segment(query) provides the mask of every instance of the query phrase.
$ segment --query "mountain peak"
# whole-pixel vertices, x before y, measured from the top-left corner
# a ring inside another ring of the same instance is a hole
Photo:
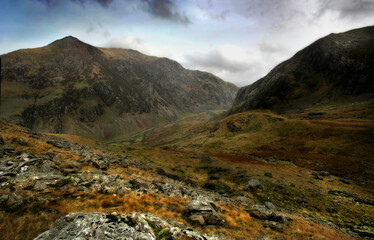
[[[67,36],[65,37],[57,40],[51,43],[50,45],[60,47],[74,47],[87,46],[89,45],[72,36]]]

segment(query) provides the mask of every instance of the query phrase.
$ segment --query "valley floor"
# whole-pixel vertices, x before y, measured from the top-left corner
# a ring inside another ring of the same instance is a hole
[[[165,219],[173,219],[207,234],[213,234],[225,239],[270,239],[358,239],[362,237],[373,237],[374,217],[374,182],[373,119],[353,117],[339,118],[339,112],[307,114],[300,114],[296,116],[280,116],[267,111],[248,112],[222,118],[223,112],[214,111],[194,115],[177,122],[153,129],[126,141],[104,144],[71,135],[53,135],[36,133],[4,122],[0,124],[0,135],[4,141],[2,147],[4,154],[0,159],[0,208],[0,228],[4,239],[32,239],[49,228],[57,218],[72,212],[96,211],[110,213],[148,212]],[[219,217],[223,219],[224,224],[202,224],[192,221],[186,210],[186,205],[195,199],[204,199],[215,203]]]

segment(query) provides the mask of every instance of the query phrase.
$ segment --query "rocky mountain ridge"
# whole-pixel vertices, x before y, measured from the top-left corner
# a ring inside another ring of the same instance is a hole
[[[279,113],[302,111],[306,109],[316,108],[327,105],[346,105],[353,104],[360,105],[370,103],[372,104],[374,97],[374,85],[372,81],[374,78],[374,26],[352,30],[344,33],[332,34],[318,40],[309,46],[295,54],[292,58],[278,65],[265,76],[251,85],[241,88],[238,93],[229,113],[245,112],[251,109],[270,109]]]
[[[2,55],[3,82],[2,91],[2,118],[32,129],[61,133],[68,133],[101,139],[117,138],[123,136],[128,136],[134,133],[177,118],[189,113],[208,110],[229,108],[237,91],[237,87],[220,79],[209,73],[184,69],[179,63],[168,59],[147,56],[133,50],[98,48],[82,42],[70,36],[54,42],[45,47],[33,49],[25,49]]]

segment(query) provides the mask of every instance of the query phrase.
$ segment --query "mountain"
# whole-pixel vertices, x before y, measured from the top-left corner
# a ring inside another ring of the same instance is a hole
[[[188,113],[229,108],[233,101],[238,88],[234,85],[226,82],[209,73],[184,69],[179,63],[165,58],[159,58],[145,55],[133,50],[102,48],[94,47],[70,36],[54,42],[44,47],[33,49],[25,49],[9,53],[1,56],[3,73],[1,118],[35,130],[73,134],[101,139],[117,138],[127,136],[165,122],[176,119]]]
[[[252,109],[270,109],[278,113],[294,111],[302,111],[305,109],[317,109],[324,106],[334,105],[343,106],[354,104],[372,104],[374,95],[374,27],[372,26],[337,34],[331,34],[323,38],[318,40],[309,46],[295,54],[293,57],[277,66],[264,77],[260,79],[251,85],[244,87],[239,90],[230,113],[234,113],[243,112]]]

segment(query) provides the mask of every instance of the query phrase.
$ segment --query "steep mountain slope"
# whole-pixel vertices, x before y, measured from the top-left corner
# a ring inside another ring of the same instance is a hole
[[[176,118],[190,112],[196,112],[212,109],[228,108],[232,103],[237,90],[236,86],[225,82],[211,74],[203,72],[186,70],[178,63],[165,58],[147,56],[132,50],[98,48],[84,43],[73,37],[66,37],[41,48],[20,50],[2,56],[3,77],[2,100],[2,118],[36,130],[71,133],[79,135],[101,138],[112,138],[131,135],[133,133]]]
[[[334,104],[343,105],[355,102],[366,103],[373,101],[374,93],[374,27],[372,26],[337,34],[331,34],[315,42],[299,52],[290,59],[280,64],[276,67],[267,75],[253,84],[240,89],[234,102],[231,113],[236,113],[259,108],[271,109],[278,112],[284,112],[295,111]]]

